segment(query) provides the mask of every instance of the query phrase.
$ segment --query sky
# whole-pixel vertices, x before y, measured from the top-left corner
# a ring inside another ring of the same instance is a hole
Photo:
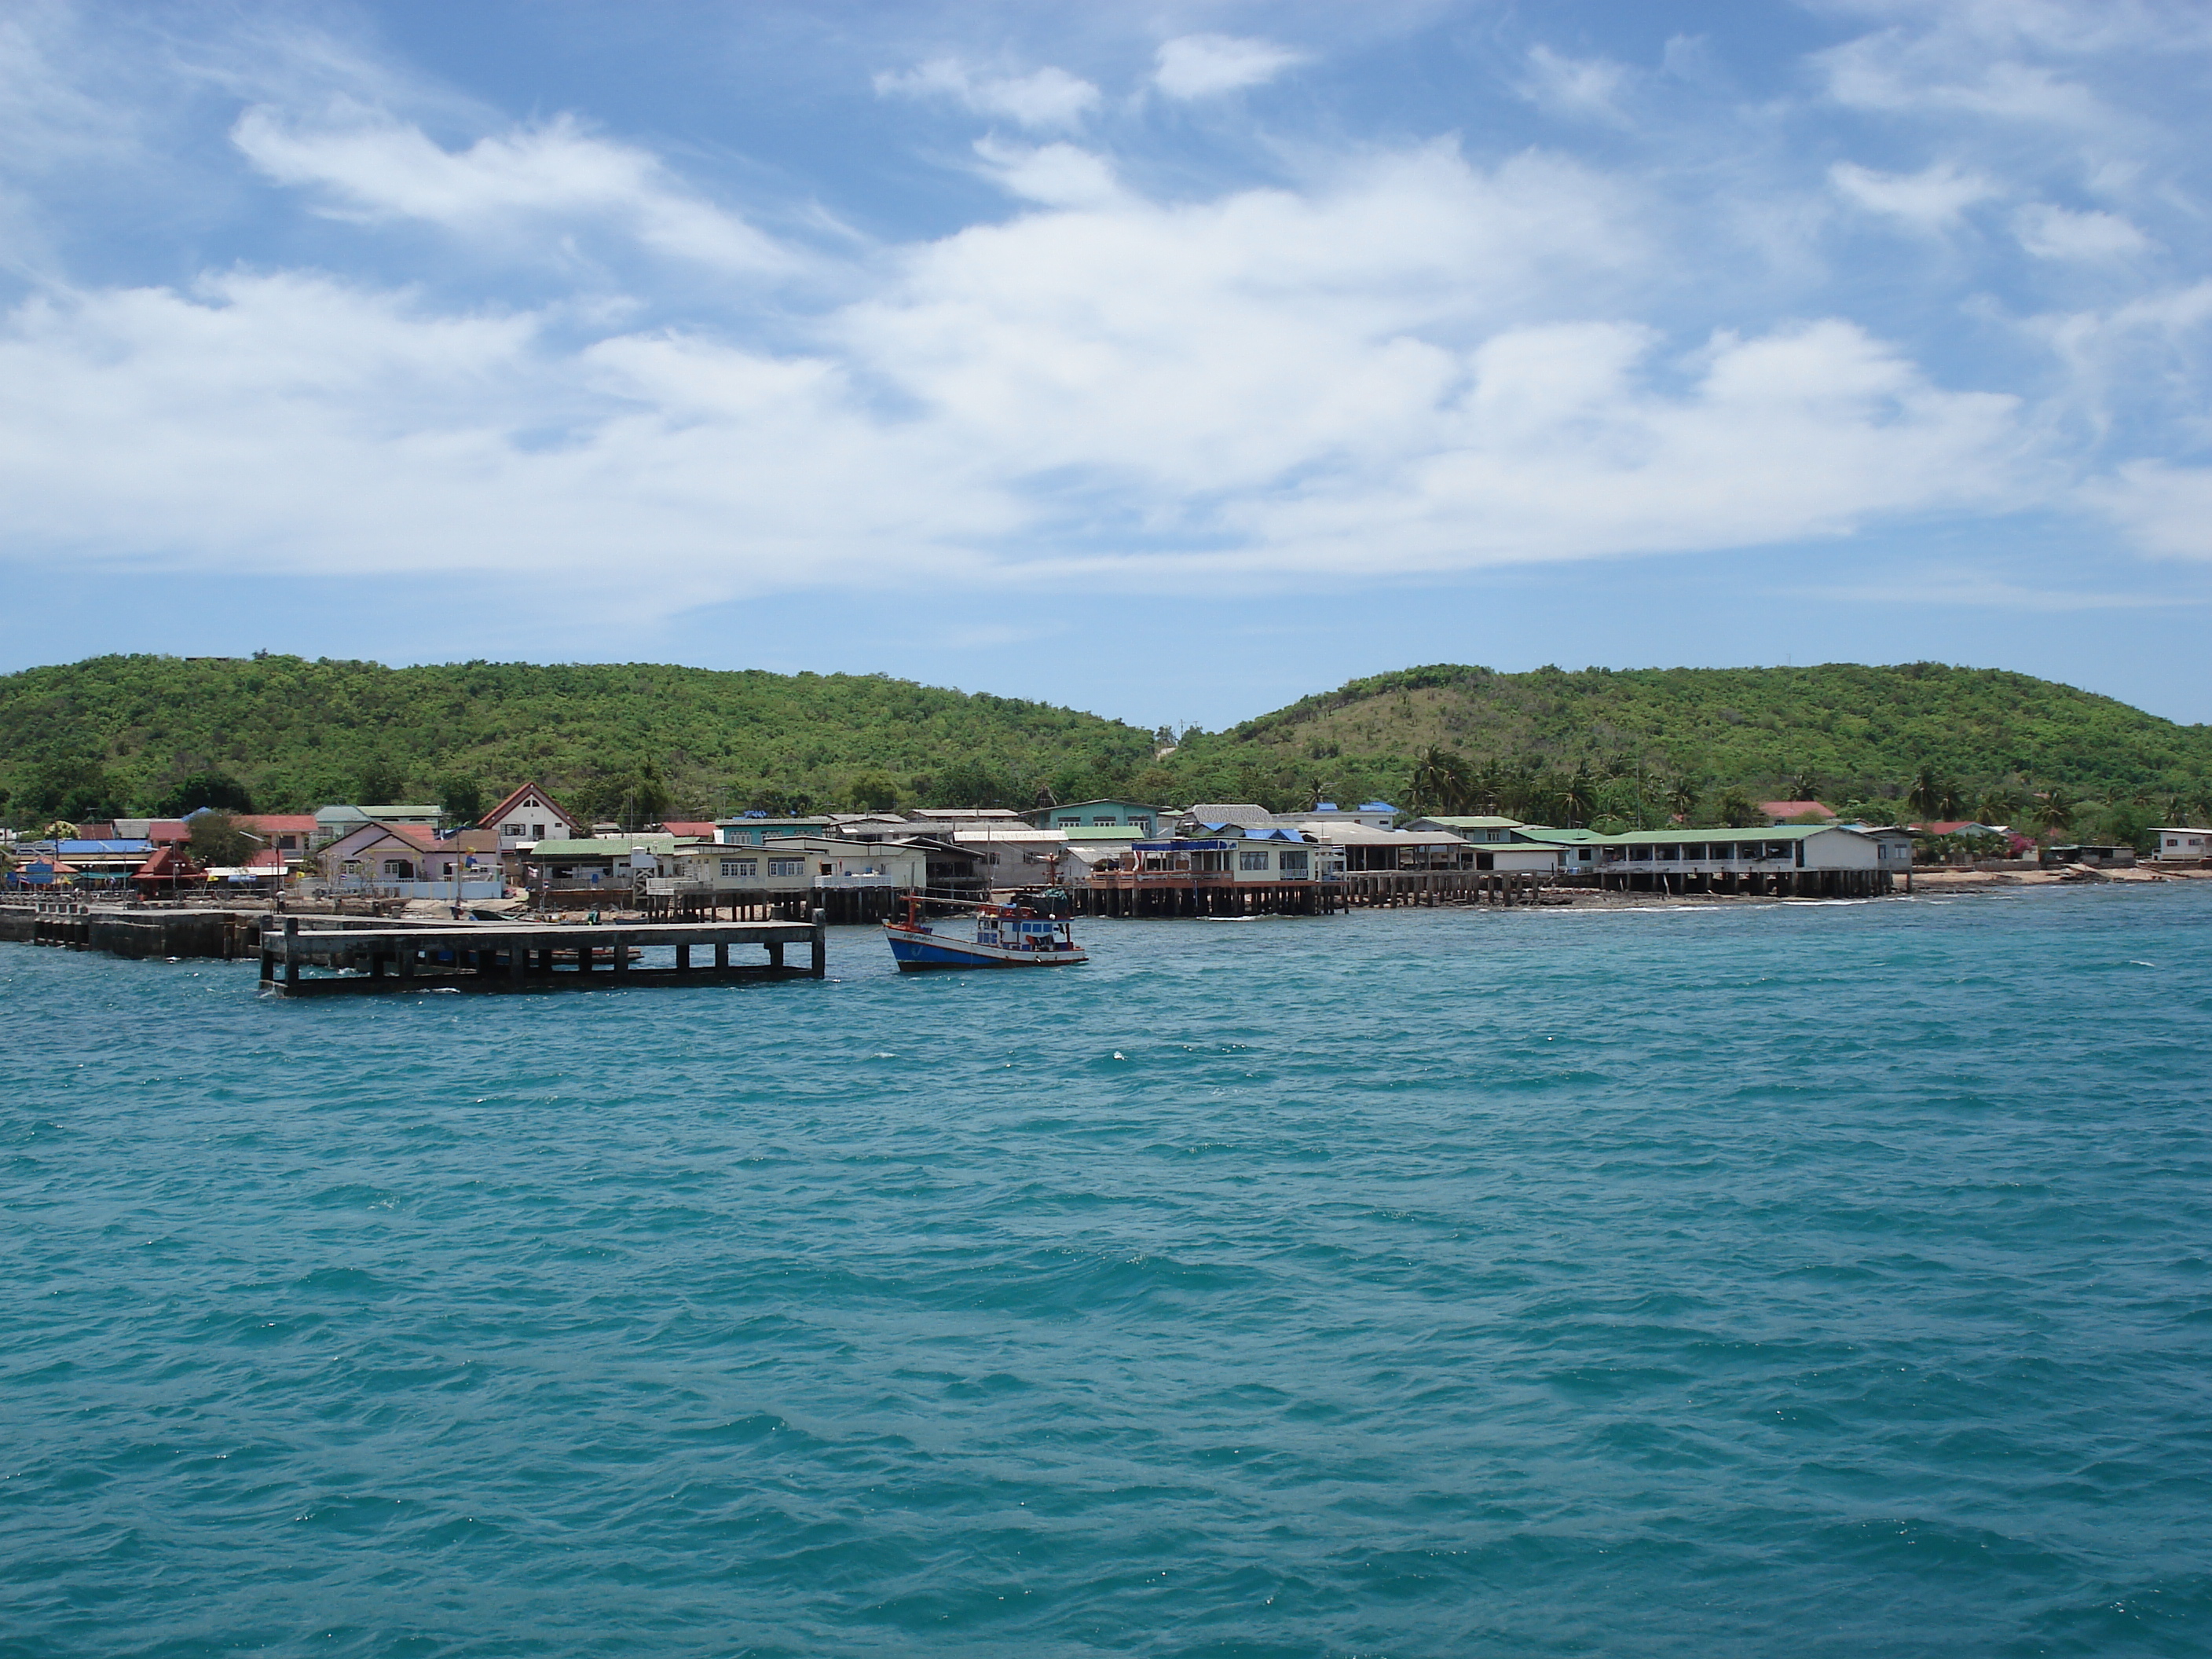
[[[1357,676],[1434,661],[1522,669],[1945,660],[2061,678],[2186,722],[2212,721],[2212,7],[2120,0],[1200,3],[691,3],[94,4],[11,0],[0,34],[0,670],[119,651],[444,659],[629,660],[891,674],[1174,726],[1221,726]]]

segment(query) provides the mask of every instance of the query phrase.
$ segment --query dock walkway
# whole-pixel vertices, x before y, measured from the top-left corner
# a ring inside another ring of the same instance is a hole
[[[444,989],[510,992],[705,985],[755,980],[825,976],[827,921],[818,908],[811,921],[732,923],[477,924],[398,927],[355,927],[309,929],[293,916],[262,935],[260,978],[264,988],[286,997]],[[658,947],[673,947],[673,967],[633,966],[632,953]],[[784,948],[793,944],[810,946],[807,965],[787,965]],[[764,960],[732,963],[732,947],[763,949]],[[711,951],[711,962],[695,960],[695,951]]]

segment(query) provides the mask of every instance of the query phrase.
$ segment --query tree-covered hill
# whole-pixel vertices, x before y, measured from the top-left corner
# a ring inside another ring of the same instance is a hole
[[[2016,822],[2060,802],[2074,830],[2122,834],[2212,796],[2212,727],[2179,726],[2112,700],[2021,674],[1926,665],[1725,670],[1540,671],[1519,675],[1443,665],[1364,678],[1218,733],[1192,732],[1162,762],[1141,728],[1063,708],[866,676],[728,672],[675,666],[465,664],[404,668],[283,656],[223,660],[128,655],[0,675],[0,812],[20,823],[226,804],[275,811],[336,801],[444,800],[461,817],[525,777],[538,778],[593,815],[636,820],[765,808],[1034,804],[1116,793],[1170,805],[1234,799],[1290,808],[1322,798],[1385,799],[1430,810],[1490,805],[1547,821],[1715,819],[1758,799],[1814,798],[1884,816],[1977,816]]]
[[[541,665],[478,662],[405,668],[276,655],[206,660],[132,654],[0,675],[0,810],[17,822],[173,809],[237,789],[258,811],[303,810],[325,803],[479,799],[485,806],[526,776],[574,796],[579,811],[647,818],[746,809],[904,803],[1019,793],[1026,805],[1042,787],[1073,799],[1121,782],[1152,757],[1152,734],[1121,723],[1045,704],[930,688],[884,677],[726,672],[653,665]]]
[[[1172,760],[1194,795],[1213,799],[1322,795],[1407,800],[1456,775],[1467,792],[1557,818],[1559,791],[1571,779],[1592,800],[1572,817],[1638,818],[1671,795],[1712,812],[1724,799],[1822,799],[1832,805],[1923,811],[1911,797],[1932,786],[1963,817],[1989,808],[2014,821],[2051,793],[2094,807],[2130,803],[2154,814],[2179,800],[2198,809],[2212,789],[2212,726],[2180,726],[2113,700],[2023,674],[1921,663],[1885,667],[1842,664],[1800,668],[1538,671],[1516,675],[1444,664],[1356,680],[1217,734],[1190,734]]]

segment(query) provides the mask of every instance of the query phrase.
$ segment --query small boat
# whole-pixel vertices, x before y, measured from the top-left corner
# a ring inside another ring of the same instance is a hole
[[[947,968],[1008,968],[1075,965],[1087,961],[1086,952],[1073,940],[1069,921],[1042,916],[1023,904],[968,904],[965,915],[927,923],[920,917],[922,898],[908,896],[906,918],[883,923],[893,956],[902,971]]]

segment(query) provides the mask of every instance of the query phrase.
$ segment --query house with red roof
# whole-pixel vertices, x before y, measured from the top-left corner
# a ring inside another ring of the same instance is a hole
[[[526,850],[540,841],[588,838],[591,833],[590,822],[564,807],[536,781],[526,782],[483,814],[479,821],[483,829],[495,835],[495,849],[503,854]]]

